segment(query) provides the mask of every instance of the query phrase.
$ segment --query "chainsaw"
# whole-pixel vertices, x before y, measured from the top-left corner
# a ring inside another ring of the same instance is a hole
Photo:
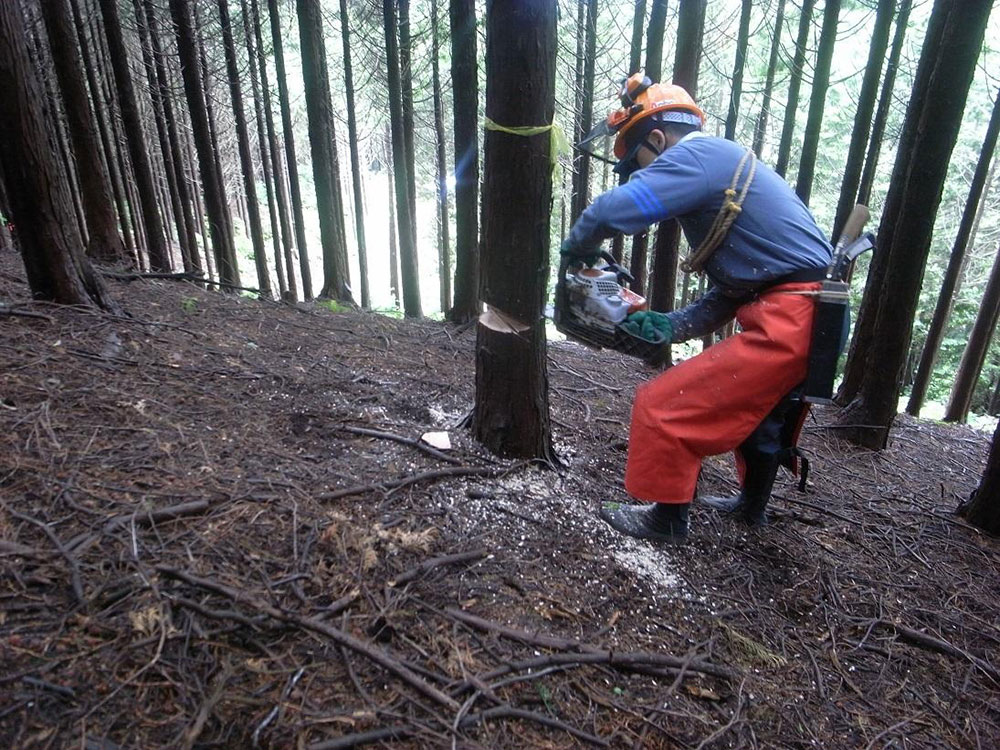
[[[555,294],[554,322],[558,330],[572,340],[590,347],[600,349],[609,348],[640,358],[652,365],[662,365],[670,361],[670,342],[651,342],[627,330],[622,326],[629,314],[648,308],[646,299],[624,286],[635,280],[609,253],[603,250],[600,254],[601,261],[592,266],[578,259],[563,257],[559,268]]]

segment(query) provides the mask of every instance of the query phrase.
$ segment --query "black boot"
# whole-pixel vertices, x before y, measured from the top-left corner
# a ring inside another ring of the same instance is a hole
[[[616,503],[610,503],[601,508],[600,517],[619,532],[637,538],[670,543],[681,543],[687,539],[689,503],[679,504],[655,503],[644,505],[624,505]]]
[[[779,464],[775,457],[757,457],[752,461],[747,461],[743,488],[737,497],[704,497],[700,501],[720,512],[732,514],[739,519],[752,526],[762,526],[767,524],[766,507],[770,497]]]

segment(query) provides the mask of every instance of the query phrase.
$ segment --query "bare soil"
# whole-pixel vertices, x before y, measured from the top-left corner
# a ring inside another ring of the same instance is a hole
[[[483,748],[1000,748],[1000,541],[980,534],[953,515],[981,474],[990,437],[971,429],[900,418],[887,451],[875,454],[839,442],[828,409],[814,412],[802,440],[813,468],[804,494],[789,475],[779,479],[769,527],[751,531],[695,504],[689,544],[668,548],[622,538],[595,517],[602,501],[627,499],[621,484],[632,390],[652,374],[636,361],[563,343],[550,344],[549,370],[555,445],[564,468],[508,461],[486,453],[460,425],[473,400],[475,330],[440,323],[257,301],[172,281],[110,282],[126,313],[119,316],[31,302],[19,263],[8,254],[0,262],[0,447],[0,747],[7,748]],[[702,495],[735,490],[730,458],[708,460],[699,485]],[[448,431],[453,449],[437,453],[418,442],[427,431]]]

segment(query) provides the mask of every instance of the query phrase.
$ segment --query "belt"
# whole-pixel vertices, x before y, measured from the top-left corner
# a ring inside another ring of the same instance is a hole
[[[772,281],[767,287],[771,287],[791,283],[807,283],[811,282],[822,281],[827,278],[827,268],[811,268],[796,271]]]

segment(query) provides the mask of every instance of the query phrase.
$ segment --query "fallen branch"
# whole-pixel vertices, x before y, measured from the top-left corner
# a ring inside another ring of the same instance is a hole
[[[318,494],[313,497],[319,500],[334,500],[350,496],[378,490],[393,490],[418,483],[443,478],[450,478],[464,476],[496,476],[509,470],[497,467],[458,467],[450,469],[442,469],[430,471],[386,482],[354,486],[339,490]]]
[[[120,281],[149,280],[164,280],[187,281],[212,285],[231,290],[248,292],[260,295],[260,289],[251,288],[234,285],[224,282],[211,280],[201,275],[187,272],[166,273],[162,272],[138,273],[124,273],[108,271],[101,271],[102,275]]]
[[[353,434],[389,440],[410,446],[446,463],[460,466],[462,462],[453,456],[449,456],[418,439],[409,438],[391,433],[365,428],[342,425],[338,425],[337,429]]]
[[[616,667],[651,666],[662,666],[691,671],[714,676],[728,680],[735,680],[736,674],[732,670],[701,660],[651,652],[620,652],[605,650],[593,645],[572,639],[561,638],[542,634],[534,634],[513,628],[452,608],[446,608],[445,614],[482,631],[495,633],[511,639],[554,650],[579,652],[566,661],[572,661],[574,657],[582,663],[601,663]],[[560,659],[548,663],[560,663]]]
[[[397,587],[413,580],[422,574],[438,566],[467,562],[485,557],[489,552],[485,549],[478,549],[472,551],[447,555],[426,560],[388,582],[388,587]]]
[[[600,747],[609,747],[609,743],[601,738],[578,729],[564,722],[533,712],[508,706],[500,706],[467,716],[459,723],[460,727],[472,726],[491,719],[504,718],[517,718],[535,722],[553,728],[559,729],[568,733],[575,737]]]
[[[959,648],[944,640],[928,634],[900,624],[885,620],[876,620],[875,625],[894,631],[901,640],[924,649],[958,658],[967,660],[982,671],[996,683],[1000,684],[1000,671],[984,660]]]
[[[14,306],[4,304],[0,304],[0,315],[16,317],[34,318],[46,320],[49,324],[54,324],[55,320],[50,316],[42,313],[19,309]]]
[[[79,564],[75,556],[71,553],[46,522],[15,511],[8,508],[8,513],[13,517],[28,522],[41,528],[58,552],[66,561],[70,569],[71,579],[71,585],[76,599],[79,604],[85,604],[86,600],[80,574]]]
[[[222,595],[282,622],[290,623],[322,635],[366,657],[384,668],[428,698],[453,710],[460,708],[456,701],[431,685],[387,653],[371,646],[343,631],[315,618],[301,616],[286,612],[243,591],[209,579],[201,578],[181,570],[164,566],[157,566],[156,570],[163,575]]]
[[[417,728],[411,725],[400,725],[365,731],[344,736],[334,739],[313,743],[307,746],[307,750],[342,750],[389,739],[404,739],[412,736],[418,732]]]

